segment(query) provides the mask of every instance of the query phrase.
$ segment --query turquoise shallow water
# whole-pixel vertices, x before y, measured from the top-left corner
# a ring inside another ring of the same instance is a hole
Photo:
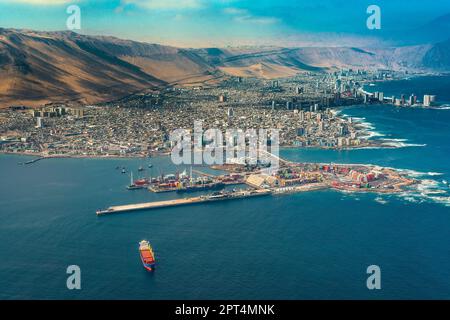
[[[129,178],[115,169],[117,165],[136,169],[143,160],[57,159],[41,161],[29,166],[16,165],[27,157],[0,155],[0,299],[255,299],[400,298],[450,298],[450,207],[446,206],[447,189],[441,180],[450,181],[449,157],[450,153],[450,110],[399,109],[387,106],[362,106],[343,109],[342,113],[372,124],[373,130],[388,139],[401,139],[402,143],[416,146],[388,150],[372,149],[345,151],[319,150],[283,150],[281,155],[292,160],[349,163],[369,163],[412,170],[415,175],[428,180],[424,188],[402,196],[379,196],[371,194],[347,194],[331,191],[323,191],[281,196],[248,199],[101,217],[96,217],[94,210],[112,205],[138,202],[175,197],[175,194],[154,194],[141,190],[131,192],[124,189]],[[146,237],[155,249],[159,267],[154,274],[144,272],[137,251],[138,241]],[[80,265],[82,274],[82,291],[69,291],[66,287],[66,267],[73,264]],[[382,290],[373,292],[366,288],[366,267],[373,264],[380,265],[382,273]],[[153,158],[153,174],[175,170],[167,158]],[[440,189],[446,192],[438,197],[429,191]]]

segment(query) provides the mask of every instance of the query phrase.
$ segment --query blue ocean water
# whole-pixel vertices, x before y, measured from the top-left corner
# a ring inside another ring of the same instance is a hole
[[[383,299],[387,298],[406,299],[450,298],[450,208],[448,204],[448,189],[441,180],[450,181],[450,110],[408,109],[374,105],[345,108],[341,113],[371,124],[370,129],[377,132],[380,138],[393,139],[405,147],[393,149],[366,149],[346,151],[282,149],[282,156],[292,160],[349,163],[369,163],[411,170],[412,174],[426,180],[424,186],[405,196],[345,193],[326,191],[249,199],[97,217],[94,210],[112,205],[172,198],[177,194],[155,194],[142,190],[128,191],[124,188],[130,179],[115,168],[122,165],[135,170],[149,162],[138,159],[54,159],[41,161],[29,166],[18,166],[27,156],[0,155],[0,299],[350,299]],[[143,270],[137,250],[138,242],[145,238],[153,244],[157,258],[157,270],[152,274]],[[374,264],[379,265],[382,273],[382,290],[369,291],[366,286],[366,268]],[[66,267],[77,264],[81,269],[81,290],[67,290],[66,285]],[[152,158],[152,175],[176,171],[168,158]],[[441,189],[446,194],[434,194]]]
[[[437,95],[438,102],[445,104],[450,103],[450,76],[422,76],[420,77],[415,77],[407,79],[383,82],[376,82],[374,87],[367,86],[366,89],[371,92],[377,91],[384,92],[384,96],[387,97],[394,95],[399,98],[402,93],[407,97],[412,94],[415,94],[421,102],[425,94]]]

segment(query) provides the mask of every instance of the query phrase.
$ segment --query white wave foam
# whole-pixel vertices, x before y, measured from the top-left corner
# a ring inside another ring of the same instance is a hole
[[[406,200],[412,202],[421,202],[428,201],[443,204],[450,207],[450,197],[447,191],[445,186],[443,189],[441,182],[431,179],[424,179],[419,181],[419,183],[413,187],[407,192],[401,194],[401,197]],[[415,189],[418,193],[413,193]]]
[[[450,105],[443,105],[439,107],[429,107],[426,109],[441,110],[450,110]]]
[[[434,188],[438,186],[439,185],[438,181],[430,179],[424,179],[420,181],[419,190],[427,189],[432,188]]]
[[[438,203],[450,207],[450,195],[446,184],[436,180],[430,179],[423,179],[418,181],[418,183],[407,188],[409,189],[394,195],[392,195],[408,202],[418,204],[426,202]],[[429,172],[422,172],[406,169],[395,169],[405,175],[413,177],[420,177],[427,176],[440,175],[443,173]],[[353,191],[339,190],[346,195],[341,199],[351,198],[359,202],[360,198]],[[380,195],[373,200],[384,205],[390,202]]]
[[[385,135],[379,132],[375,131],[371,131],[367,130],[368,131],[364,130],[366,131],[362,131],[366,134],[361,136],[363,138],[369,139],[370,138],[377,137],[381,137],[385,136]]]
[[[427,172],[426,174],[429,176],[442,176],[443,174],[444,173],[434,172]]]
[[[361,127],[365,129],[371,130],[375,129],[374,125],[368,122],[359,122],[356,124],[360,127]]]
[[[407,139],[403,139],[387,138],[383,138],[379,140],[387,141],[400,142],[405,142],[409,140]]]
[[[433,176],[438,176],[443,175],[443,173],[433,172],[421,172],[409,169],[401,169],[391,168],[391,167],[388,169],[392,169],[400,172],[412,177],[416,177]],[[421,180],[424,181],[428,181],[426,180]],[[435,181],[433,180],[428,180],[431,181]]]
[[[434,201],[434,202],[438,203],[443,204],[448,207],[450,207],[450,196],[444,197],[445,196],[440,197],[434,196],[428,197]]]
[[[422,179],[418,180],[418,183],[408,187],[408,190],[394,195],[396,197],[408,202],[420,204],[420,203],[429,202],[442,204],[446,206],[450,206],[450,194],[449,187],[446,180],[435,180],[430,177],[440,176],[444,173],[434,172],[421,172],[409,169],[399,169],[388,167],[383,167],[375,165],[369,165],[374,167],[375,170],[379,170],[382,168],[386,168],[398,171],[400,174],[414,178],[418,178],[425,177]],[[350,191],[346,192],[342,190],[340,191],[346,193],[346,197],[350,197],[356,200],[360,200],[357,195]],[[381,204],[387,204],[388,201],[380,195],[373,200]],[[350,166],[355,164],[345,164]]]
[[[442,194],[446,194],[446,191],[442,190],[427,190],[426,192],[422,192],[421,195],[426,196],[433,195]]]
[[[383,205],[388,203],[389,202],[381,197],[377,197],[376,199],[375,197],[375,201],[381,204],[383,204]]]
[[[375,125],[369,122],[365,121],[367,119],[364,117],[352,117],[352,118],[356,124],[357,127],[359,127],[363,134],[360,137],[364,139],[368,139],[376,137],[383,137],[386,135],[384,134],[374,130],[376,128]]]
[[[348,151],[357,150],[369,150],[373,149],[371,150],[386,149],[382,147],[354,147],[352,148],[345,148],[342,150],[350,150]]]
[[[421,203],[424,201],[420,199],[411,195],[406,193],[407,194],[399,194],[399,198],[400,196],[402,199],[412,203]]]
[[[397,148],[414,147],[424,147],[428,145],[424,144],[414,144],[410,143],[398,142],[393,141],[391,142],[386,142],[382,143],[383,145]]]

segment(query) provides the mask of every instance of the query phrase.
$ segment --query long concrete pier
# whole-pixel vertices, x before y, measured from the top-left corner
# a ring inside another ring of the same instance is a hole
[[[272,193],[270,190],[262,189],[264,190],[260,190],[244,191],[227,194],[212,195],[178,199],[135,204],[124,205],[116,206],[112,206],[105,210],[99,210],[95,213],[98,215],[104,215],[116,213],[136,211],[178,206],[200,203],[206,202],[219,201],[239,199],[260,196],[268,195]]]
[[[184,205],[202,202],[202,197],[194,197],[192,198],[174,199],[172,200],[160,201],[144,203],[124,205],[116,206],[112,206],[105,210],[101,210],[97,211],[97,215],[102,215],[114,213],[135,211],[142,210],[153,209],[167,207],[179,206]]]

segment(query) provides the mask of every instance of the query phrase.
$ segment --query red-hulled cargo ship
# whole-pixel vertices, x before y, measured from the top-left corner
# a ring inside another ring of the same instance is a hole
[[[139,249],[141,260],[145,269],[149,271],[153,271],[155,268],[156,261],[155,260],[154,253],[151,246],[149,242],[145,240],[142,240],[139,244]]]
[[[126,187],[129,191],[130,190],[142,189],[150,185],[150,180],[146,178],[143,179],[133,180],[133,174],[131,171],[130,181],[130,185]]]

